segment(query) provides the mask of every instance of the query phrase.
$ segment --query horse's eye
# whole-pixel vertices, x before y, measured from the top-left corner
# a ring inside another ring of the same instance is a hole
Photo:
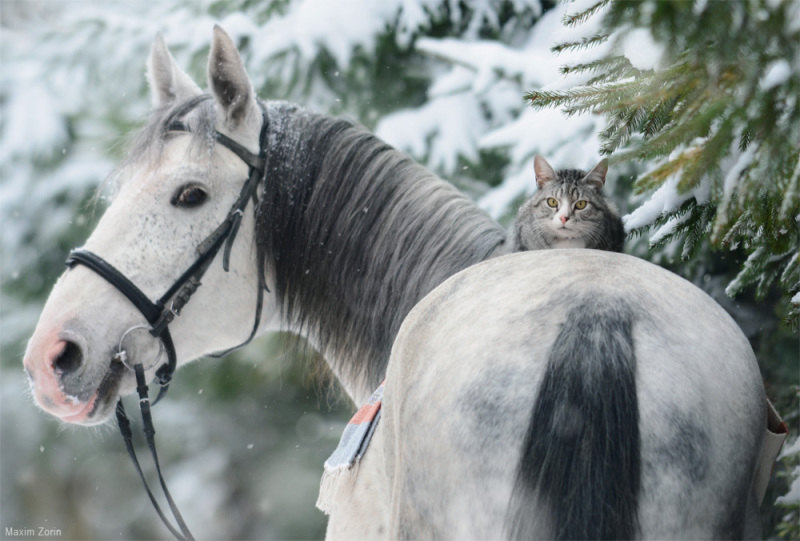
[[[182,186],[176,191],[171,200],[173,206],[185,208],[193,208],[201,205],[207,200],[208,196],[207,192],[201,186],[194,184],[188,184],[183,186]]]

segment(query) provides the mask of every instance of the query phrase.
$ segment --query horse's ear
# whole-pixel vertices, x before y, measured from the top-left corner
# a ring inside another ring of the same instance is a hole
[[[556,176],[555,172],[548,162],[540,155],[536,155],[534,159],[534,169],[537,186],[540,189],[548,182],[555,180]]]
[[[598,190],[603,188],[605,181],[608,168],[608,159],[602,159],[585,177],[586,182],[593,184]]]
[[[201,90],[191,78],[177,66],[162,37],[159,33],[153,44],[147,66],[147,76],[151,89],[153,106],[157,108],[169,105],[178,100],[185,99],[200,94]]]
[[[249,112],[257,109],[253,87],[239,54],[233,42],[226,32],[216,24],[209,57],[208,71],[209,87],[225,115],[226,124],[231,129],[238,127],[247,117]]]

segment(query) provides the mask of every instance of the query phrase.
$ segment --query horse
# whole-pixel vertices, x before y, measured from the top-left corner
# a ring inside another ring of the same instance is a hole
[[[234,42],[215,26],[208,60],[208,94],[177,66],[161,37],[154,42],[147,65],[154,112],[111,177],[116,193],[96,227],[52,289],[25,353],[24,364],[37,405],[62,421],[90,426],[108,421],[119,398],[156,379],[165,389],[176,367],[213,352],[227,352],[264,333],[285,329],[303,336],[318,349],[353,402],[361,405],[385,379],[380,416],[367,449],[326,504],[329,539],[666,538],[736,538],[759,534],[755,473],[764,435],[767,403],[755,355],[737,325],[711,298],[680,277],[635,257],[591,250],[551,250],[505,255],[503,229],[459,191],[354,123],[310,112],[291,103],[258,100]]]

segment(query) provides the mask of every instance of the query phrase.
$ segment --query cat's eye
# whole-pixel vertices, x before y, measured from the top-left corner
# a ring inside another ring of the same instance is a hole
[[[575,209],[579,210],[583,210],[587,205],[587,201],[585,200],[578,200],[575,204]]]
[[[203,204],[208,198],[208,194],[204,188],[197,184],[192,183],[180,186],[171,199],[171,205],[182,208],[194,208]]]
[[[548,197],[546,201],[547,205],[552,208],[557,208],[558,206],[558,200],[552,197]]]

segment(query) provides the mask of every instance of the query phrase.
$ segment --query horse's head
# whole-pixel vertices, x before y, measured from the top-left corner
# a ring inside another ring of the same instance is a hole
[[[219,132],[258,156],[262,113],[233,41],[220,29],[215,27],[208,68],[210,94],[205,100],[199,88],[175,63],[161,38],[155,41],[147,68],[155,108],[152,119],[128,157],[116,171],[117,194],[83,248],[102,257],[152,300],[159,299],[196,260],[203,242],[228,218],[249,173],[248,165],[225,145],[215,143]],[[85,265],[75,265],[64,273],[53,288],[25,353],[24,366],[29,376],[36,402],[45,410],[65,421],[88,425],[102,422],[109,417],[118,396],[132,392],[135,384],[130,362],[141,362],[149,379],[166,360],[161,341],[150,334],[151,324],[123,293]],[[254,240],[253,202],[249,200],[230,250],[229,272],[223,269],[221,249],[202,277],[202,284],[169,328],[179,364],[246,340],[253,322],[258,286]],[[126,352],[128,363],[113,357],[122,349]],[[173,129],[177,121],[192,131]]]

